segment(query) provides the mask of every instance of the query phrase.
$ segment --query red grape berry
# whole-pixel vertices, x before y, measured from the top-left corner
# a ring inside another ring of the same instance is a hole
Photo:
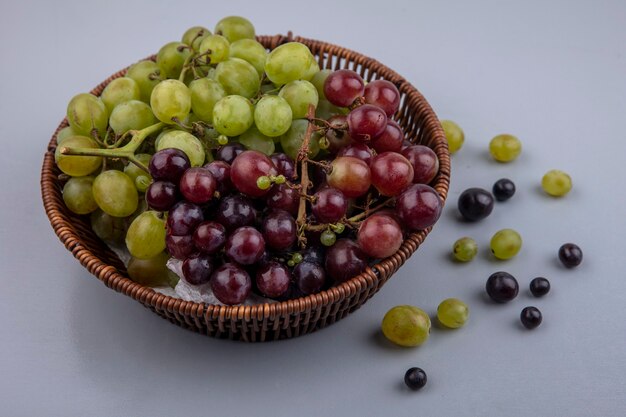
[[[214,294],[219,301],[227,305],[233,305],[243,303],[250,293],[252,286],[251,280],[247,272],[237,265],[230,263],[225,263],[214,271],[210,279],[211,288]]]
[[[391,217],[386,215],[374,214],[362,222],[358,231],[357,240],[359,247],[368,255],[374,258],[385,258],[395,253],[401,246],[403,239],[402,231],[399,224]]]
[[[442,208],[442,204],[440,196],[434,189],[427,185],[421,184],[414,184],[407,189],[397,198],[395,212],[402,224],[411,231],[415,231],[425,229],[435,224],[441,214]]]
[[[400,93],[394,84],[386,80],[375,80],[366,85],[364,91],[365,102],[369,104],[375,105],[383,109],[388,117],[390,117],[398,110],[400,103]]]
[[[355,100],[363,95],[365,87],[364,82],[360,75],[353,71],[344,69],[330,73],[324,84],[324,93],[328,101],[333,104],[340,107],[349,107]]]
[[[383,110],[376,106],[368,104],[365,104],[352,110],[347,117],[348,129],[348,133],[353,140],[365,142],[374,139],[381,135],[385,130],[387,123],[387,117]]]
[[[331,171],[327,176],[327,181],[330,186],[339,189],[348,198],[358,197],[366,194],[370,187],[371,183],[371,173],[369,168],[366,163],[359,159],[352,157],[339,157],[331,162]]]
[[[413,168],[410,162],[400,154],[393,152],[385,152],[374,157],[370,165],[372,185],[384,196],[395,196],[399,194],[411,184],[413,180]]]

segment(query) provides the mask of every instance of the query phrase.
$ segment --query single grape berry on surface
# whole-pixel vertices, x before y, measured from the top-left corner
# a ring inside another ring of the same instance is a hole
[[[437,318],[442,325],[449,328],[460,328],[466,323],[469,317],[469,307],[462,301],[455,298],[449,298],[440,303],[437,310]]]
[[[468,221],[476,221],[484,219],[492,212],[494,204],[494,199],[491,193],[484,189],[474,187],[476,188],[470,188],[466,190],[459,196],[458,203],[458,209],[462,216]]]
[[[519,290],[519,286],[517,280],[510,274],[506,272],[500,271],[491,275],[486,282],[486,292],[493,301],[500,303],[506,303],[516,298]]]
[[[478,246],[475,240],[469,237],[464,237],[459,239],[454,243],[453,248],[453,255],[455,259],[461,262],[468,262],[472,260],[476,255],[478,251]]]
[[[518,232],[512,229],[502,229],[494,234],[491,240],[490,245],[491,250],[495,257],[502,260],[507,260],[517,255],[521,249],[522,245],[522,239]]]
[[[527,329],[531,330],[539,326],[542,322],[542,314],[538,308],[530,306],[523,309],[520,315],[520,319],[523,326]]]
[[[554,197],[560,197],[564,196],[569,193],[572,187],[572,181],[570,176],[566,173],[562,171],[558,170],[549,170],[543,177],[541,183],[543,190],[548,194]]]
[[[577,266],[581,263],[583,259],[583,255],[582,251],[579,246],[573,243],[566,243],[561,246],[558,253],[559,258],[563,265],[568,268],[572,268]]]
[[[494,137],[489,144],[489,152],[496,161],[501,162],[510,162],[516,159],[521,152],[522,146],[518,138],[509,134],[502,134]]]
[[[538,277],[533,279],[530,283],[529,287],[531,292],[533,296],[537,297],[541,297],[545,295],[549,292],[551,287],[549,282],[546,278],[542,277]]]
[[[416,367],[414,367],[407,370],[405,374],[404,380],[406,385],[411,389],[416,391],[419,390],[425,386],[427,382],[427,375],[423,369]]]
[[[497,201],[505,201],[511,198],[515,194],[516,188],[514,182],[508,179],[504,178],[499,180],[494,183],[492,191],[494,196]]]
[[[442,120],[441,123],[446,138],[448,143],[448,147],[451,154],[455,153],[462,147],[464,140],[464,133],[462,129],[454,122],[449,120]]]
[[[400,346],[407,347],[413,347],[418,346],[427,341],[430,332],[431,322],[427,313],[416,307],[408,305],[402,305],[391,308],[386,314],[383,319],[381,328],[383,333],[388,340]]]

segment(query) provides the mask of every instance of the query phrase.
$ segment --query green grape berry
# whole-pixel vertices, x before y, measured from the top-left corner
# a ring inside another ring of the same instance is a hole
[[[232,43],[241,39],[255,39],[255,29],[252,23],[246,18],[238,16],[229,16],[222,19],[216,24],[214,32],[217,34],[222,35]]]
[[[157,121],[150,106],[143,102],[138,100],[130,100],[117,105],[113,110],[109,119],[109,123],[116,135],[122,135],[131,130],[140,130],[155,124]]]
[[[310,81],[315,87],[318,93],[319,99],[327,100],[324,92],[324,86],[325,82],[328,77],[333,71],[329,69],[324,69],[314,74]]]
[[[133,257],[130,258],[127,268],[127,272],[132,280],[140,284],[151,287],[172,286],[173,281],[177,280],[173,277],[174,273],[167,268],[167,262],[171,256],[166,252],[162,252],[154,257],[147,259],[140,259]]]
[[[229,141],[227,136],[223,135],[219,135],[217,138],[217,140],[218,144],[223,146],[224,145],[228,144]]]
[[[332,229],[335,233],[339,234],[343,233],[345,230],[345,225],[342,223],[338,223],[331,226]]]
[[[308,75],[310,79],[314,75],[310,73],[311,69],[316,63],[314,57],[306,45],[298,42],[290,42],[279,46],[270,52],[266,59],[265,68],[265,72],[270,81],[277,85],[283,85],[296,80],[305,79]]]
[[[59,169],[67,175],[79,177],[88,175],[100,168],[102,161],[102,157],[96,156],[87,156],[65,155],[60,152],[65,148],[86,148],[95,149],[99,148],[98,144],[94,140],[89,137],[83,136],[72,136],[65,139],[62,146],[57,146],[55,153],[55,161]]]
[[[203,56],[202,60],[208,64],[217,64],[226,60],[230,54],[230,43],[225,37],[218,35],[209,35],[202,40],[199,47],[199,53]]]
[[[283,184],[287,181],[286,180],[285,176],[281,174],[281,175],[276,176],[274,180],[275,183],[281,185],[279,184]]]
[[[296,265],[302,262],[303,260],[303,255],[300,253],[297,252],[293,254],[292,259]]]
[[[132,100],[141,100],[141,94],[139,84],[131,78],[125,77],[112,80],[104,89],[100,97],[110,114],[116,106],[122,103]]]
[[[188,29],[183,35],[181,42],[189,46],[193,49],[197,51],[203,39],[211,35],[211,31],[205,27],[199,26],[195,26]]]
[[[132,256],[139,259],[149,259],[155,257],[165,250],[166,246],[166,230],[164,220],[160,218],[156,211],[145,211],[133,220],[127,232],[125,240],[127,248]]]
[[[248,62],[256,69],[260,77],[263,74],[266,60],[268,54],[264,46],[255,40],[253,39],[240,39],[230,44],[230,57],[242,59]]]
[[[453,248],[453,254],[455,259],[461,262],[468,262],[472,260],[476,255],[478,251],[478,246],[475,240],[469,237],[464,237],[459,239],[454,243]]]
[[[287,132],[280,137],[280,142],[284,152],[290,157],[295,160],[303,143],[308,125],[308,121],[304,119],[298,119],[293,121],[291,126]],[[319,152],[319,134],[315,131],[310,139],[308,158],[314,158]]]
[[[134,182],[137,177],[142,175],[147,176],[151,179],[151,175],[146,172],[130,161],[124,168],[124,173]],[[149,163],[152,156],[150,154],[146,154],[140,153],[142,154],[135,154],[136,159],[147,167]]]
[[[490,247],[492,252],[496,258],[504,260],[510,259],[518,254],[522,246],[522,239],[518,232],[512,229],[502,229],[494,234],[490,242]]]
[[[92,188],[94,178],[90,176],[84,177],[74,177],[70,178],[63,188],[63,199],[69,210],[77,214],[88,214],[98,209],[98,206],[93,197]]]
[[[416,307],[408,305],[401,305],[391,308],[385,315],[382,322],[382,331],[386,338],[397,345],[405,347],[413,347],[418,346],[426,342],[429,336],[431,325],[430,317],[422,310]]]
[[[271,179],[267,176],[259,176],[256,182],[258,188],[262,190],[266,190],[270,188],[271,184]]]
[[[139,88],[141,101],[148,103],[150,102],[151,94],[155,86],[159,83],[160,79],[157,78],[153,79],[155,75],[159,75],[161,71],[156,63],[149,60],[145,60],[132,65],[128,70],[126,74],[126,77],[133,79],[137,84]]]
[[[61,145],[62,142],[66,139],[73,136],[77,136],[76,132],[69,126],[67,126],[63,128],[58,132],[56,137],[57,145]]]
[[[231,95],[223,98],[216,103],[213,110],[213,121],[214,127],[219,133],[230,137],[239,136],[251,127],[254,121],[252,104],[244,97],[237,95]]]
[[[157,54],[156,63],[160,70],[163,78],[176,79],[180,76],[184,63],[191,53],[190,49],[182,42],[175,41],[168,43],[161,48]]]
[[[237,58],[229,58],[229,59],[219,63],[215,71],[214,77],[224,88],[227,94],[232,95],[239,95],[248,98],[252,98],[256,96],[260,88],[260,78],[255,68],[245,60]]]
[[[151,184],[151,180],[149,176],[147,175],[139,175],[134,179],[135,186],[139,192],[144,193],[150,185]]]
[[[91,225],[92,229],[98,237],[104,241],[109,242],[121,243],[123,241],[125,234],[125,219],[120,217],[114,217],[100,210],[95,210],[90,217]]]
[[[300,119],[306,117],[310,105],[316,108],[319,102],[319,95],[317,89],[311,82],[303,80],[297,80],[286,84],[282,88],[279,93],[279,96],[285,99],[291,108],[293,115],[293,119]]]
[[[490,142],[489,147],[489,152],[496,161],[501,162],[509,162],[515,160],[521,152],[522,146],[520,140],[515,136],[507,134],[496,135]]]
[[[219,82],[206,78],[201,78],[191,82],[189,86],[191,93],[191,108],[194,114],[200,120],[211,124],[213,120],[213,109],[216,103],[227,95],[225,90]]]
[[[163,80],[154,87],[150,100],[150,105],[155,116],[162,122],[170,124],[174,124],[174,119],[181,121],[186,119],[191,109],[191,93],[188,87],[183,83],[177,80]]]
[[[204,165],[206,157],[206,154],[203,146],[200,140],[190,133],[179,130],[170,130],[165,133],[158,139],[158,143],[155,143],[156,152],[167,148],[175,148],[184,152],[190,160],[191,165],[195,167]]]
[[[549,170],[543,177],[541,183],[543,190],[548,194],[555,197],[560,197],[564,196],[569,193],[572,187],[572,182],[571,178],[568,174],[563,171],[559,170]]]
[[[275,149],[275,144],[272,138],[267,136],[262,133],[253,125],[245,132],[239,136],[239,143],[247,148],[247,149],[254,150],[261,152],[269,156],[274,153]]]
[[[68,104],[67,109],[67,117],[69,124],[77,134],[92,137],[92,133],[95,129],[101,138],[105,136],[109,115],[106,107],[101,99],[91,94],[83,93],[85,94],[79,94],[73,97]]]
[[[469,307],[462,301],[455,298],[449,298],[440,303],[437,310],[437,317],[439,321],[443,326],[454,329],[462,327],[467,321],[469,317]]]
[[[268,95],[261,98],[256,104],[254,114],[254,121],[257,128],[261,133],[269,137],[277,137],[287,132],[291,125],[292,121],[292,110],[288,102],[281,97]]]
[[[125,217],[134,213],[138,206],[138,194],[134,183],[127,175],[120,171],[114,170],[109,170],[101,173],[96,177],[93,183],[93,196],[100,209],[110,215],[116,217]]]
[[[320,241],[323,245],[328,247],[332,246],[336,243],[336,239],[337,239],[336,235],[333,231],[329,230],[326,230],[321,233],[320,237]]]
[[[462,129],[454,122],[450,120],[441,120],[441,124],[446,138],[448,143],[448,147],[451,154],[457,152],[462,146],[464,142],[464,133]]]

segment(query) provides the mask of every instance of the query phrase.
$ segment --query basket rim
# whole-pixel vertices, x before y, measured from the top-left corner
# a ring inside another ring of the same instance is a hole
[[[244,319],[272,317],[309,311],[314,308],[325,306],[356,294],[364,287],[373,287],[381,280],[380,286],[407,260],[431,231],[432,227],[412,233],[405,239],[396,253],[369,266],[361,273],[337,285],[314,294],[283,301],[268,302],[251,305],[235,305],[231,306],[190,301],[160,293],[151,288],[138,283],[121,273],[113,266],[108,264],[81,243],[81,236],[68,226],[69,222],[59,217],[56,209],[47,194],[55,192],[55,180],[44,178],[46,169],[54,169],[54,152],[56,148],[56,138],[59,131],[68,125],[67,118],[63,118],[50,140],[44,158],[41,175],[41,190],[45,211],[57,236],[66,247],[79,260],[81,264],[106,285],[147,305],[163,308],[171,312],[182,312],[186,315],[192,314],[196,317],[209,316],[222,319]],[[386,79],[390,79],[406,96],[410,93],[420,98],[424,117],[424,124],[422,128],[430,131],[436,144],[433,148],[439,160],[440,165],[436,183],[430,184],[439,194],[443,205],[445,205],[450,179],[450,157],[447,144],[442,127],[430,105],[419,91],[403,77],[378,61],[355,51],[326,42],[297,36],[293,37],[290,31],[287,35],[257,36],[257,40],[272,49],[283,43],[293,41],[304,43],[308,45],[316,44],[329,48],[340,48],[351,55],[350,61],[368,62],[367,67],[378,66],[385,69]],[[92,89],[91,93],[100,96],[99,92],[113,79],[123,76],[128,70],[128,66],[112,75]],[[414,243],[414,248],[410,247],[409,243]],[[148,58],[154,60],[155,54]],[[330,61],[326,67],[330,68]]]

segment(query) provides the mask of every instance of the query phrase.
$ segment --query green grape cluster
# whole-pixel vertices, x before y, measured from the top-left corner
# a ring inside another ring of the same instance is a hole
[[[181,38],[167,43],[158,50],[155,60],[144,60],[131,65],[124,76],[111,81],[98,96],[84,92],[74,96],[67,106],[68,126],[58,131],[55,159],[58,168],[64,174],[63,199],[68,209],[79,215],[90,215],[92,227],[97,236],[108,242],[125,243],[132,257],[127,270],[132,278],[147,285],[163,285],[172,282],[166,270],[165,220],[161,214],[147,210],[144,196],[153,180],[147,169],[152,155],[162,149],[175,148],[185,153],[194,167],[200,167],[213,160],[219,147],[232,143],[269,155],[280,151],[296,159],[304,140],[310,108],[314,109],[313,117],[327,119],[333,115],[346,114],[348,110],[334,106],[325,99],[324,82],[332,71],[320,69],[314,56],[305,44],[291,41],[270,51],[257,41],[255,27],[244,17],[232,16],[220,20],[212,31],[203,26],[193,26],[183,33]],[[319,145],[322,135],[315,132],[311,139],[309,158],[323,153]]]

